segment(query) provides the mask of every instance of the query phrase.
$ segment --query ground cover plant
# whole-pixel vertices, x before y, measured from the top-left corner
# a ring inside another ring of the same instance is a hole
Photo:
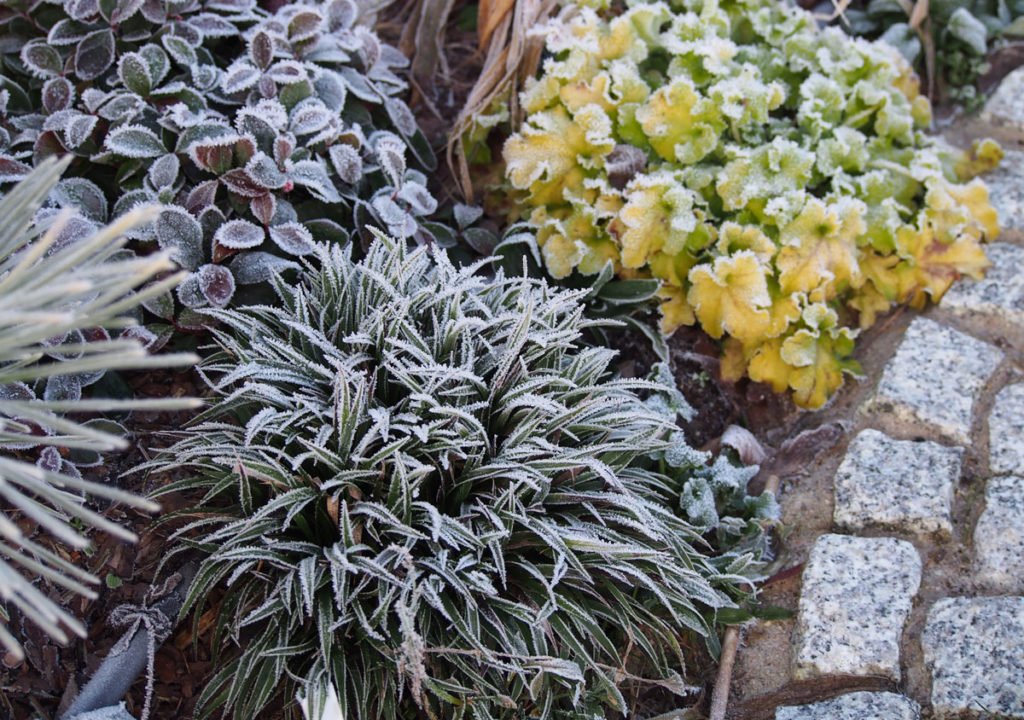
[[[217,400],[151,468],[184,472],[185,478],[162,489],[202,497],[177,537],[203,558],[185,610],[199,614],[215,595],[216,647],[228,646],[200,700],[201,718],[224,708],[232,718],[258,717],[266,704],[295,686],[313,719],[327,706],[344,718],[458,717],[493,718],[602,716],[606,710],[628,711],[630,694],[653,686],[685,694],[684,639],[693,636],[716,648],[716,613],[747,596],[764,559],[764,530],[777,513],[771,494],[748,498],[746,484],[757,468],[737,467],[688,447],[675,422],[688,409],[666,372],[651,380],[615,379],[608,370],[614,352],[578,343],[586,321],[578,293],[549,288],[544,281],[481,275],[479,267],[455,268],[442,253],[380,236],[360,263],[342,246],[320,247],[301,285],[276,282],[276,304],[205,311],[218,319],[218,352],[202,365]]]
[[[182,277],[167,273],[175,266],[164,254],[136,258],[123,250],[128,230],[147,219],[143,213],[128,213],[116,223],[95,230],[72,221],[71,214],[40,211],[65,166],[50,159],[0,199],[0,352],[0,497],[4,506],[0,519],[0,641],[14,660],[24,657],[17,638],[25,622],[34,623],[58,640],[67,643],[70,633],[85,638],[86,628],[37,585],[40,580],[62,591],[93,598],[98,579],[75,565],[54,544],[54,540],[81,551],[89,546],[83,529],[94,528],[133,541],[134,535],[90,507],[87,497],[154,510],[155,504],[108,484],[85,479],[79,467],[98,464],[101,452],[125,448],[124,428],[115,422],[97,417],[96,413],[196,407],[193,401],[172,398],[140,400],[83,397],[83,389],[109,371],[189,365],[197,358],[187,354],[149,356],[132,315],[146,299],[174,287]],[[139,290],[161,273],[165,277]]]
[[[695,323],[723,345],[723,375],[733,380],[745,375],[791,393],[798,405],[819,408],[858,366],[851,358],[856,334],[898,303],[919,307],[940,297],[960,275],[980,276],[988,264],[980,244],[998,235],[998,220],[982,181],[967,179],[978,169],[999,161],[998,146],[983,142],[969,158],[927,136],[931,108],[907,63],[889,46],[851,39],[836,28],[821,30],[810,14],[771,0],[680,0],[670,3],[633,2],[620,14],[583,6],[556,19],[545,29],[548,58],[519,98],[527,119],[504,146],[507,185],[531,225],[548,272],[555,277],[598,273],[610,260],[621,277],[655,277],[662,281],[662,331]]]
[[[372,222],[398,237],[454,241],[455,232],[424,219],[438,207],[423,173],[434,168],[435,159],[403,98],[408,84],[397,73],[408,61],[372,32],[373,13],[350,0],[292,2],[271,15],[251,0],[215,2],[54,2],[19,0],[0,8],[0,30],[5,36],[0,83],[0,185],[15,181],[43,158],[69,153],[75,158],[52,200],[61,207],[76,207],[84,219],[98,225],[146,202],[164,205],[156,219],[132,231],[139,249],[164,248],[189,275],[175,294],[150,303],[157,332],[167,339],[172,324],[189,329],[204,321],[191,309],[230,304],[238,288],[266,281],[272,273],[298,267],[295,260],[312,252],[315,241],[344,243]]]

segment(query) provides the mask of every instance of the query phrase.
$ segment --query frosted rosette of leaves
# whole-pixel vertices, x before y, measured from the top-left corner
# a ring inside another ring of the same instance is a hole
[[[652,380],[616,379],[608,371],[614,352],[579,342],[587,321],[577,292],[549,288],[543,280],[483,276],[480,266],[457,268],[438,250],[380,237],[360,262],[352,261],[351,247],[321,246],[300,285],[277,282],[278,304],[204,311],[218,319],[218,351],[202,367],[219,399],[151,468],[183,470],[187,477],[160,492],[197,491],[205,498],[175,538],[205,556],[184,610],[199,613],[218,586],[217,644],[234,647],[200,697],[201,711],[250,718],[298,678],[298,697],[307,717],[404,718],[418,713],[432,717],[550,718],[628,709],[630,693],[653,683],[674,692],[686,691],[680,634],[692,634],[715,647],[715,613],[739,601],[764,560],[763,528],[776,517],[770,497],[744,506],[749,468],[733,468],[687,446],[675,420],[689,409],[665,367]]]
[[[931,110],[907,64],[890,46],[851,39],[835,28],[821,30],[809,14],[773,0],[677,0],[668,3],[634,0],[616,17],[583,4],[543,28],[550,57],[521,94],[527,119],[504,146],[507,183],[535,232],[539,253],[552,277],[598,273],[609,260],[621,277],[659,279],[663,334],[695,322],[723,344],[725,375],[734,380],[745,374],[791,392],[802,407],[820,407],[858,365],[850,358],[856,333],[898,303],[919,308],[938,299],[961,274],[979,278],[988,264],[980,244],[998,235],[998,220],[983,183],[970,177],[998,163],[1002,151],[990,141],[979,143],[966,155],[926,135]]]
[[[17,659],[23,656],[17,637],[27,622],[35,624],[59,642],[67,642],[71,634],[85,638],[87,628],[52,599],[60,593],[95,598],[98,579],[72,562],[60,543],[80,551],[91,545],[81,529],[95,528],[130,542],[135,535],[90,506],[95,499],[153,510],[154,504],[107,483],[84,478],[79,467],[99,464],[102,452],[125,448],[125,428],[98,413],[195,407],[197,402],[185,399],[125,400],[83,397],[83,388],[108,371],[190,365],[198,359],[188,354],[148,355],[145,344],[153,340],[131,318],[140,305],[172,287],[181,279],[167,255],[158,252],[139,259],[123,250],[126,232],[148,218],[145,211],[130,212],[111,225],[94,228],[67,212],[40,222],[37,212],[57,182],[64,165],[50,159],[0,199],[0,355],[0,589],[0,644]],[[94,415],[93,420],[74,420],[75,413]],[[158,275],[161,279],[141,289]]]
[[[87,222],[103,223],[147,202],[166,206],[156,220],[133,231],[136,242],[167,250],[190,275],[175,297],[164,297],[148,308],[165,323],[156,332],[203,323],[196,308],[228,306],[239,287],[263,282],[276,272],[299,267],[295,259],[311,253],[315,242],[347,242],[350,228],[374,224],[399,237],[426,239],[439,232],[447,239],[451,232],[427,220],[437,207],[424,176],[437,162],[409,109],[400,98],[408,86],[398,74],[407,60],[362,24],[361,7],[351,0],[314,0],[287,4],[271,16],[252,0],[141,2],[31,2],[19,0],[0,12],[0,29],[9,39],[2,58],[4,80],[0,87],[0,185],[20,179],[38,159],[71,152],[76,159],[51,201],[57,207],[76,207]]]

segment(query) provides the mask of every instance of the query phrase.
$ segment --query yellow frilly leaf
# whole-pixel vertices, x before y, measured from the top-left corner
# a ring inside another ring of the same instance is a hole
[[[658,291],[658,296],[662,301],[659,308],[661,313],[660,328],[663,335],[670,335],[681,326],[694,324],[696,320],[693,309],[687,300],[684,290],[680,287],[664,284]]]
[[[695,266],[689,273],[690,288],[688,294],[688,299],[705,331],[714,338],[721,338],[726,332],[741,341],[760,339],[770,327],[772,318],[769,309],[772,304],[764,268],[752,251],[742,250],[731,256],[718,257],[711,263]]]

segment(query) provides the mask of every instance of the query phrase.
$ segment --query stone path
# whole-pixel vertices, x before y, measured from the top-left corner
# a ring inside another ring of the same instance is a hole
[[[827,486],[834,490],[830,527],[821,527],[804,564],[789,652],[789,685],[812,679],[871,678],[892,691],[842,692],[825,702],[775,702],[774,720],[916,720],[964,718],[1024,718],[1024,151],[1024,71],[1010,75],[971,131],[998,136],[1008,152],[1001,170],[986,178],[1005,229],[1001,238],[987,250],[994,265],[983,282],[961,281],[948,293],[940,306],[914,319],[851,419],[855,432]]]

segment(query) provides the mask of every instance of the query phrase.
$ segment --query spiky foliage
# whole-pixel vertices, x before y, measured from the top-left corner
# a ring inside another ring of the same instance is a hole
[[[132,232],[138,242],[171,251],[178,265],[190,273],[177,292],[179,307],[226,306],[240,286],[260,283],[313,250],[314,242],[346,242],[349,228],[376,224],[399,236],[452,238],[453,232],[423,220],[438,207],[422,174],[435,166],[434,156],[401,96],[408,86],[396,73],[407,60],[368,29],[366,11],[351,0],[314,0],[289,4],[270,16],[252,0],[141,2],[57,2],[18,0],[0,9],[0,31],[7,39],[0,59],[0,184],[17,180],[40,158],[71,152],[76,158],[52,201],[62,207],[75,206],[89,222],[102,223],[146,202],[163,203],[163,213]],[[193,312],[176,313],[172,297],[150,303],[149,309],[168,323],[194,327],[203,320]]]
[[[198,612],[219,586],[215,647],[231,641],[238,646],[201,695],[204,716],[225,705],[235,718],[252,718],[295,677],[315,719],[329,697],[338,701],[342,717],[369,720],[415,717],[503,718],[583,716],[607,706],[627,710],[624,694],[648,682],[683,690],[683,638],[689,632],[713,645],[715,609],[731,606],[756,568],[760,519],[774,514],[770,496],[751,503],[744,490],[753,470],[716,462],[687,446],[673,419],[686,403],[666,380],[648,381],[610,378],[611,351],[577,343],[586,321],[577,295],[530,279],[482,278],[475,268],[456,269],[441,253],[380,238],[358,264],[340,247],[321,248],[304,284],[277,283],[278,304],[217,311],[219,351],[204,366],[220,399],[154,467],[183,469],[189,477],[165,489],[206,493],[194,519],[177,537],[206,555],[184,610]],[[717,533],[734,547],[715,552],[703,538]]]
[[[37,224],[33,218],[59,178],[63,165],[49,160],[0,200],[0,398],[0,495],[4,506],[0,514],[0,643],[19,656],[21,648],[8,627],[11,605],[59,641],[67,642],[67,630],[84,637],[86,628],[35,586],[34,579],[91,598],[96,593],[87,586],[99,581],[51,549],[54,538],[80,550],[90,543],[72,524],[100,529],[130,541],[134,535],[87,506],[87,496],[154,510],[152,503],[104,483],[85,480],[73,462],[75,454],[93,454],[125,447],[127,443],[102,422],[72,420],[64,414],[191,407],[192,400],[142,400],[82,399],[80,378],[109,370],[176,366],[195,362],[194,356],[180,354],[149,357],[142,343],[132,333],[131,313],[145,300],[173,287],[181,278],[172,275],[134,292],[159,274],[166,276],[174,264],[161,253],[142,258],[123,254],[126,231],[147,219],[143,211],[132,213],[84,238],[66,234],[68,214]],[[25,532],[20,519],[39,526],[45,537]],[[77,396],[66,393],[68,386],[78,387]],[[122,333],[120,339],[111,339],[108,330]]]
[[[634,0],[622,14],[608,19],[589,8],[551,22],[546,34],[550,59],[521,97],[527,120],[504,146],[508,182],[521,201],[520,209],[534,226],[548,271],[555,277],[596,273],[611,260],[620,275],[660,278],[664,333],[695,322],[723,344],[727,377],[746,375],[792,393],[798,405],[820,407],[858,365],[849,357],[854,347],[853,315],[864,328],[896,304],[922,305],[939,298],[962,273],[979,278],[988,264],[980,244],[998,235],[998,219],[980,179],[967,183],[961,173],[970,163],[925,134],[931,109],[907,63],[889,46],[851,39],[835,28],[820,30],[811,15],[776,0],[675,0],[671,3]],[[981,146],[978,160],[999,162],[997,145]]]

